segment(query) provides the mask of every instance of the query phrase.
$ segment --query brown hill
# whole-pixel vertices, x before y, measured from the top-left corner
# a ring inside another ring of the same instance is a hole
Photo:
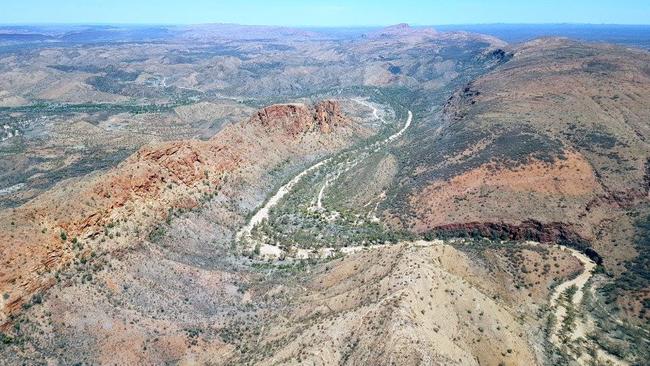
[[[635,276],[628,269],[646,256],[637,244],[638,219],[647,213],[650,163],[649,128],[650,112],[645,106],[650,105],[650,56],[647,52],[606,45],[585,44],[562,39],[543,39],[524,44],[517,49],[512,60],[490,73],[468,84],[449,99],[444,109],[442,126],[425,133],[412,149],[413,168],[401,185],[409,215],[394,211],[390,217],[405,217],[403,225],[421,233],[431,230],[466,235],[480,234],[513,239],[544,238],[563,241],[580,247],[591,246],[603,259],[605,268],[617,276],[632,276],[636,286],[633,297],[619,293],[619,303],[631,315],[645,317],[641,304],[650,297],[647,274],[637,267]]]
[[[237,184],[264,185],[263,174],[277,165],[288,166],[287,162],[317,156],[344,146],[356,137],[366,135],[365,129],[343,116],[338,101],[324,101],[311,107],[301,104],[274,105],[263,109],[247,122],[228,126],[209,141],[177,141],[144,147],[117,167],[105,173],[88,176],[76,181],[64,181],[55,188],[21,207],[0,212],[0,250],[3,254],[3,265],[0,271],[0,293],[7,294],[2,300],[0,319],[3,323],[23,305],[30,302],[34,294],[55,283],[59,276],[70,264],[88,256],[124,249],[138,244],[140,240],[156,234],[155,226],[168,219],[174,212],[195,208],[205,201],[225,193],[235,195]],[[116,232],[113,228],[119,225],[126,228]]]

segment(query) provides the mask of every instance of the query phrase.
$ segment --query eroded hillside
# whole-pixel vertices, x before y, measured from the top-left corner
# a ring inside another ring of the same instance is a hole
[[[3,268],[0,278],[3,293],[8,295],[3,300],[2,320],[6,322],[9,315],[19,310],[21,306],[30,302],[32,297],[58,281],[61,274],[73,263],[87,260],[88,256],[102,255],[132,247],[147,237],[151,240],[162,234],[158,225],[171,218],[178,211],[190,210],[216,197],[230,203],[233,210],[238,210],[242,200],[238,191],[241,187],[262,189],[270,182],[261,181],[261,175],[275,168],[285,169],[305,159],[312,159],[345,146],[358,139],[367,137],[373,130],[343,116],[338,101],[324,101],[312,107],[301,104],[276,105],[265,108],[248,121],[229,126],[208,141],[178,141],[144,147],[117,167],[108,172],[86,177],[82,180],[66,182],[20,208],[4,211],[0,217],[4,228],[1,241],[3,245]],[[270,110],[276,114],[271,118],[259,119]],[[237,218],[232,218],[228,225],[237,225]]]
[[[413,138],[415,146],[399,149],[409,155],[393,192],[388,194],[385,215],[396,224],[418,233],[431,233],[435,236],[478,236],[508,239],[552,240],[581,248],[602,264],[611,278],[601,280],[598,299],[604,325],[611,321],[609,314],[620,310],[633,325],[648,325],[647,307],[649,291],[646,234],[648,209],[649,129],[650,74],[647,69],[650,58],[647,52],[604,45],[585,44],[563,39],[544,39],[525,44],[516,49],[513,59],[496,70],[469,83],[450,97],[441,113],[441,123],[420,139]],[[646,332],[633,329],[628,332],[640,338],[647,338]]]
[[[637,215],[644,213],[648,202],[648,147],[650,113],[646,107],[650,101],[648,62],[650,58],[646,52],[610,46],[587,45],[561,39],[545,39],[526,44],[517,49],[512,60],[497,70],[468,84],[450,98],[443,111],[443,123],[435,133],[419,142],[426,150],[413,150],[411,181],[405,187],[418,187],[405,198],[413,216],[405,219],[404,224],[416,231],[421,232],[452,224],[468,224],[466,231],[471,232],[473,223],[503,222],[515,226],[531,220],[544,224],[562,223],[601,254],[608,269],[620,274],[623,262],[634,257],[634,223]]]

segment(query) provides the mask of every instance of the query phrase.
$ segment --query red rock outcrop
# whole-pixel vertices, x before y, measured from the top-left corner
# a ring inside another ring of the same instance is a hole
[[[315,106],[315,119],[320,128],[321,132],[327,133],[331,132],[332,129],[340,124],[347,123],[341,112],[339,103],[335,101],[330,100],[322,101]]]
[[[75,257],[74,249],[76,242],[83,243],[85,248],[100,251],[135,245],[146,236],[157,221],[166,219],[171,210],[197,206],[201,197],[215,193],[222,183],[223,177],[238,168],[242,159],[237,150],[220,147],[210,141],[179,141],[143,148],[114,169],[100,176],[92,176],[82,181],[60,186],[10,213],[4,211],[0,217],[0,226],[11,221],[10,227],[0,233],[0,248],[4,254],[0,278],[0,289],[11,296],[8,302],[1,303],[0,326],[7,316],[19,310],[22,305],[30,301],[33,294],[48,288],[55,282],[52,274],[65,268]],[[100,246],[100,239],[104,238],[116,222],[132,223],[137,233],[122,229],[106,247]]]
[[[284,131],[289,135],[294,137],[304,133],[312,131],[317,128],[324,133],[329,133],[336,126],[345,124],[347,120],[343,117],[338,101],[326,100],[320,102],[313,106],[309,106],[300,103],[288,104],[278,104],[269,106],[262,109],[251,117],[250,123],[259,124],[266,127],[267,130],[280,129]]]

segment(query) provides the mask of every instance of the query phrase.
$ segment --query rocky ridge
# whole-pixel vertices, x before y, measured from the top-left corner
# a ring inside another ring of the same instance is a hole
[[[579,248],[589,247],[601,256],[603,265],[615,276],[624,274],[634,261],[637,249],[638,218],[646,216],[649,196],[647,181],[650,130],[646,126],[650,116],[643,106],[650,103],[650,75],[646,66],[650,60],[648,52],[608,45],[586,44],[565,39],[551,38],[529,42],[516,49],[512,60],[461,88],[449,98],[441,114],[442,126],[416,143],[424,150],[417,149],[420,163],[412,174],[413,190],[407,199],[409,208],[391,217],[404,219],[403,225],[417,232],[458,230],[469,236],[475,230],[509,238],[521,236],[521,228],[529,228],[532,221],[554,233],[559,222]],[[627,308],[637,321],[647,319],[639,304],[648,299],[647,289],[636,293],[618,297],[621,307]],[[436,157],[430,163],[423,156]]]
[[[238,181],[254,181],[272,166],[282,161],[338,148],[363,130],[351,125],[351,120],[343,116],[338,101],[324,101],[311,108],[298,104],[274,105],[263,109],[247,122],[229,126],[208,141],[177,141],[144,147],[115,168],[105,173],[95,174],[78,181],[64,181],[54,189],[21,207],[0,213],[2,251],[5,255],[0,273],[0,292],[9,296],[2,299],[0,320],[4,323],[25,304],[29,304],[33,295],[52,285],[61,271],[65,271],[70,264],[83,258],[138,245],[139,241],[156,234],[155,227],[178,211],[190,210],[215,197],[224,194],[233,194],[231,185]],[[115,233],[113,227],[128,222],[129,230]],[[296,138],[299,130],[302,138]]]

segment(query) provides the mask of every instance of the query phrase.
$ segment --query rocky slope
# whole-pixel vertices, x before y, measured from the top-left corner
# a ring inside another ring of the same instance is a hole
[[[82,176],[95,171],[113,167],[143,146],[150,143],[188,139],[208,139],[226,125],[247,118],[255,109],[235,102],[223,101],[188,103],[180,105],[152,106],[102,105],[97,104],[77,105],[48,105],[26,106],[0,111],[0,124],[5,123],[6,131],[11,131],[13,136],[0,142],[0,184],[3,188],[17,186],[13,192],[0,193],[0,207],[15,207],[39,195],[63,179]]]
[[[4,323],[24,305],[30,303],[34,295],[53,285],[70,264],[88,257],[126,249],[138,244],[140,240],[157,235],[156,225],[170,219],[174,212],[192,209],[230,189],[229,195],[237,190],[237,185],[256,185],[263,174],[284,161],[285,166],[301,157],[308,158],[342,147],[354,139],[367,135],[366,128],[351,122],[349,118],[343,116],[338,101],[323,101],[312,107],[301,104],[289,104],[270,106],[257,113],[249,121],[229,126],[208,141],[178,141],[144,147],[113,170],[76,181],[65,181],[51,191],[21,207],[0,212],[3,267],[0,273],[0,292],[4,294],[0,321]]]
[[[519,270],[502,263],[504,253],[499,250],[487,250],[487,257],[482,262],[472,255],[440,242],[421,242],[371,249],[316,267],[313,275],[309,276],[293,306],[272,322],[251,355],[243,354],[244,360],[262,356],[258,363],[264,365],[334,364],[417,365],[423,364],[460,365],[504,364],[508,365],[537,364],[538,356],[533,345],[544,335],[531,331],[541,319],[523,315],[535,308],[517,308],[523,300],[528,304],[545,301],[545,285],[579,268],[571,257],[555,249],[510,249],[509,254],[521,255],[531,262],[546,262],[553,254],[561,257],[563,275],[546,273],[539,278],[539,271],[525,290],[521,290],[512,277],[522,275]]]
[[[607,289],[609,301],[615,297],[618,306],[634,323],[648,322],[647,304],[650,289],[647,274],[647,245],[638,239],[645,235],[643,224],[649,208],[648,170],[650,166],[649,126],[650,114],[646,107],[650,102],[650,55],[644,51],[605,45],[585,44],[563,39],[541,39],[522,45],[515,50],[513,59],[492,72],[469,83],[450,97],[440,115],[441,125],[425,126],[413,143],[400,151],[408,155],[398,183],[390,195],[396,199],[387,203],[386,217],[405,228],[420,233],[431,231],[453,236],[487,236],[516,239],[526,238],[560,240],[583,249],[589,247],[594,258],[602,257],[603,266],[615,279],[617,290]]]

